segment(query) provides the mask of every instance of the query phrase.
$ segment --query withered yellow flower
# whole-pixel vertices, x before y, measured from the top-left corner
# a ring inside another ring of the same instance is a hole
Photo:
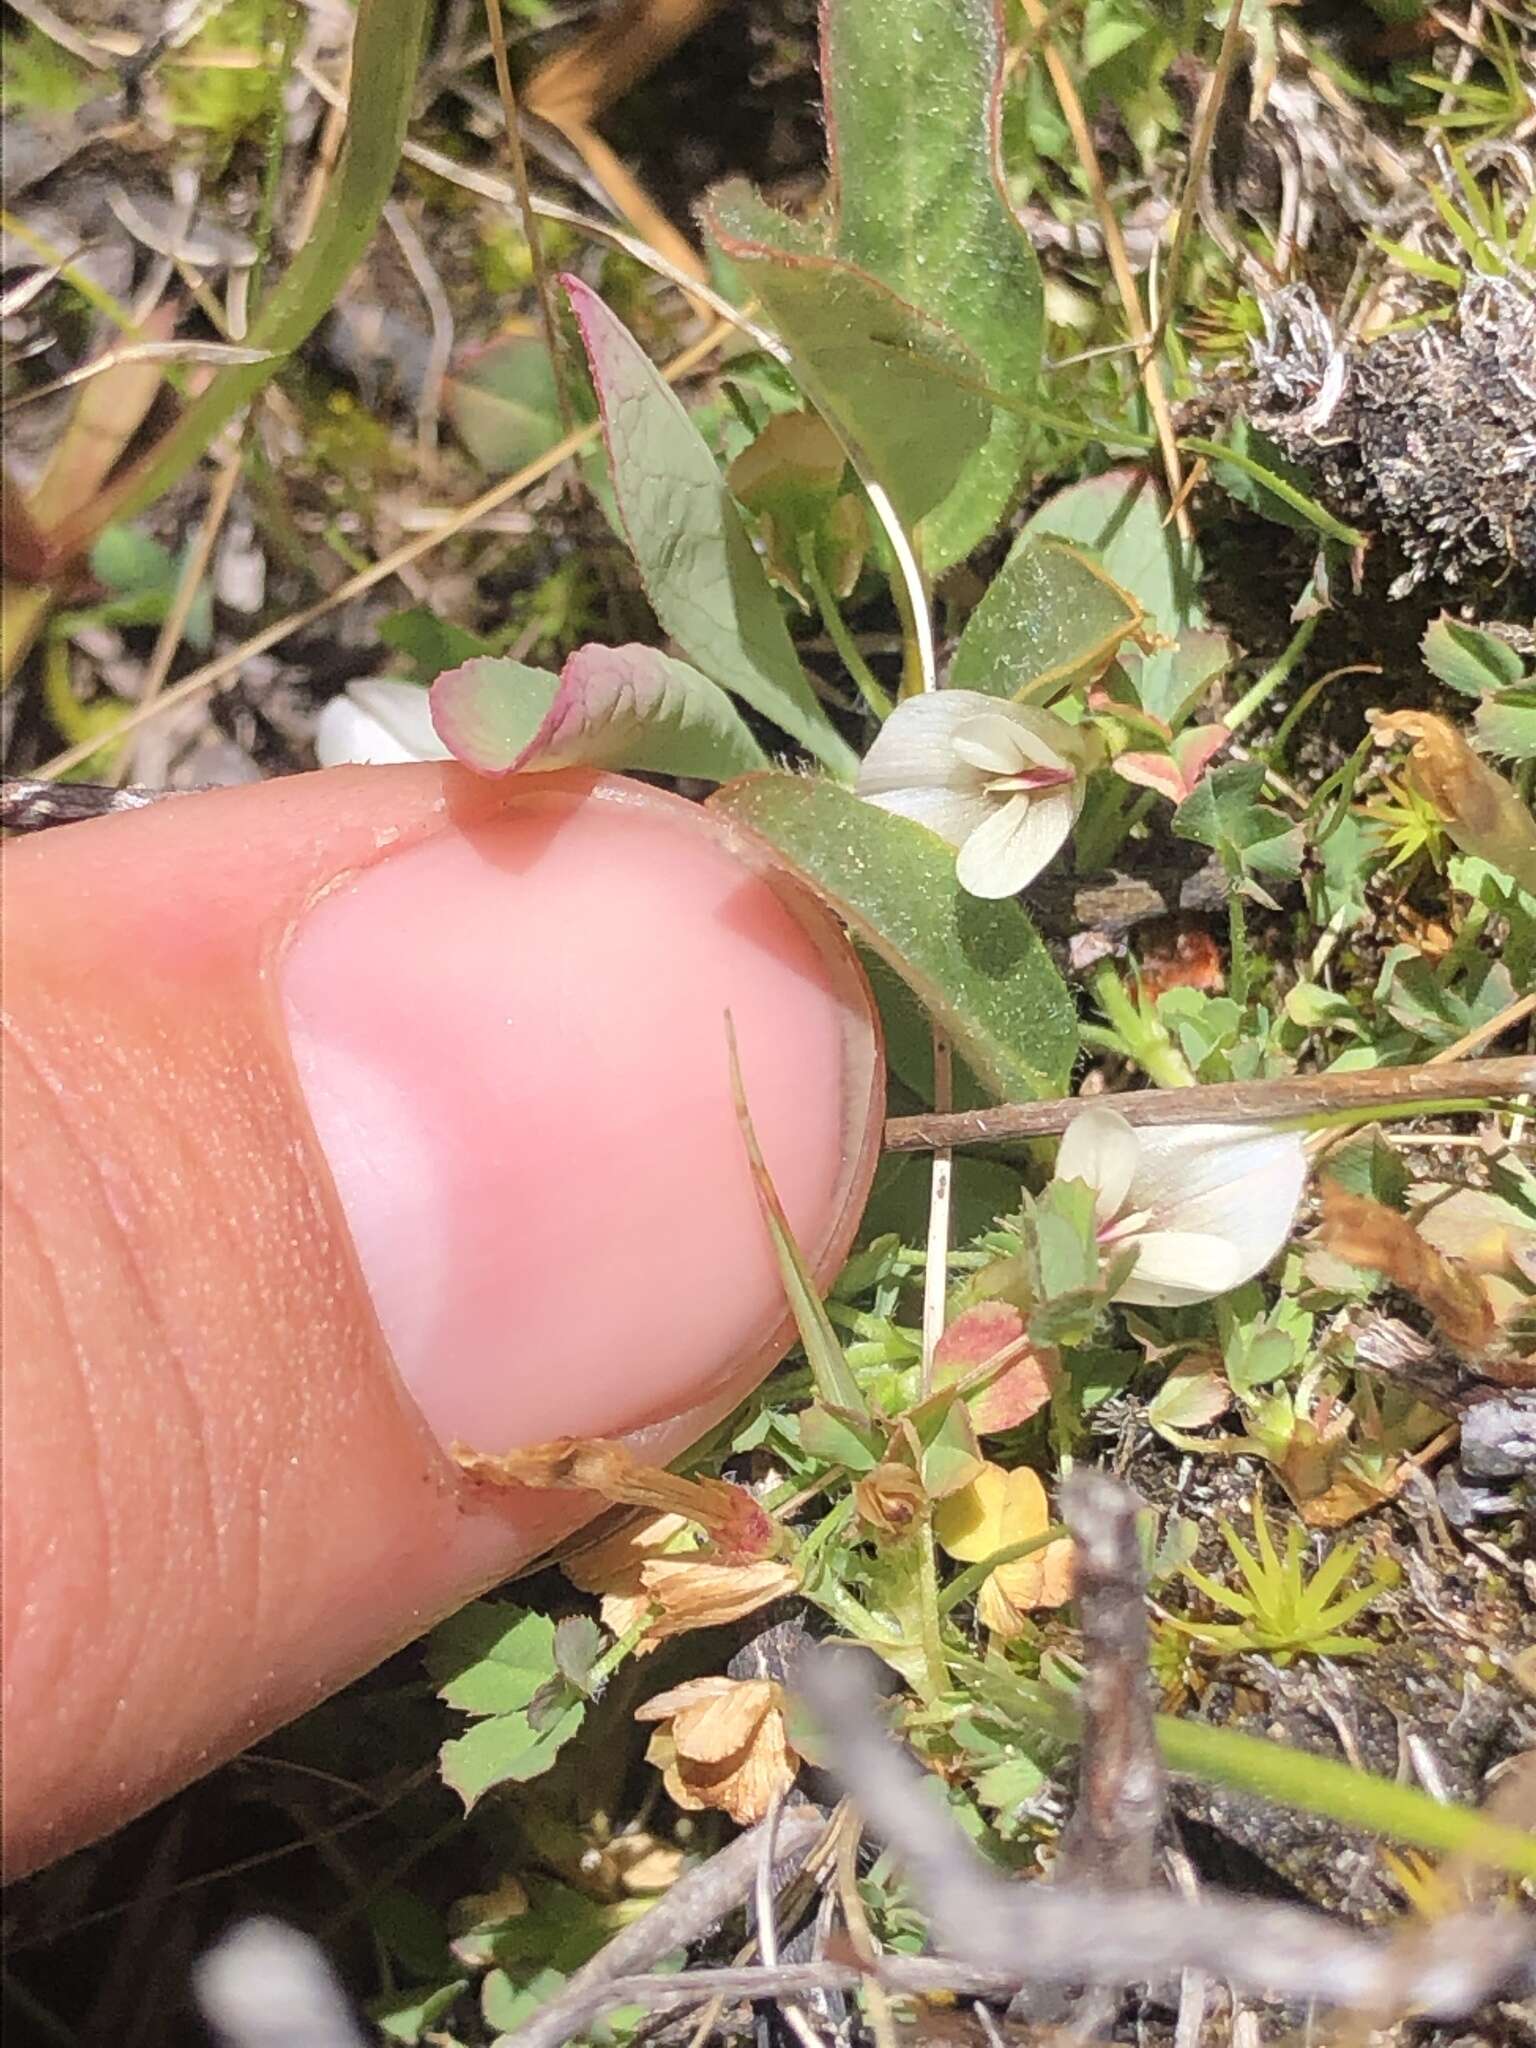
[[[1407,763],[1408,781],[1439,812],[1451,840],[1461,852],[1484,860],[1514,878],[1523,889],[1536,893],[1536,820],[1510,784],[1475,753],[1452,723],[1434,714],[1410,711],[1371,714],[1370,722],[1379,739],[1404,734],[1414,741]]]
[[[779,1547],[783,1534],[771,1516],[742,1486],[711,1477],[679,1475],[641,1461],[623,1442],[566,1437],[500,1454],[485,1453],[457,1443],[450,1447],[453,1459],[468,1476],[488,1486],[591,1493],[606,1502],[684,1516],[707,1533],[719,1552],[741,1559],[770,1556]]]
[[[718,1809],[745,1826],[765,1818],[775,1798],[791,1787],[798,1767],[787,1738],[783,1688],[773,1680],[736,1680],[723,1676],[696,1679],[657,1696],[636,1710],[637,1721],[660,1723],[648,1746],[647,1758],[661,1769],[669,1796],[684,1810]]]
[[[1007,1470],[989,1462],[969,1485],[940,1504],[935,1514],[935,1534],[944,1551],[963,1562],[980,1563],[998,1551],[1043,1534],[1051,1520],[1044,1488],[1037,1474],[1026,1466]],[[1021,1634],[1029,1610],[1059,1607],[1071,1597],[1073,1545],[1063,1537],[1022,1558],[1000,1565],[987,1577],[978,1597],[978,1615],[984,1626],[1005,1638]]]
[[[791,1564],[768,1558],[740,1565],[686,1557],[658,1559],[641,1565],[641,1585],[653,1606],[660,1610],[640,1646],[645,1649],[675,1634],[737,1620],[760,1607],[799,1589],[799,1574]]]

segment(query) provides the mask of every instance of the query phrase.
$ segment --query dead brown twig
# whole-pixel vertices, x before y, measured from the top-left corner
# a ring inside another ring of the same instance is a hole
[[[1224,1083],[1007,1105],[942,1115],[936,1113],[889,1119],[884,1140],[888,1150],[910,1151],[1016,1140],[1060,1133],[1089,1108],[1111,1106],[1135,1126],[1273,1122],[1387,1106],[1428,1108],[1513,1100],[1536,1090],[1536,1055],[1460,1061],[1453,1069],[1434,1061],[1417,1066],[1246,1083]]]
[[[1178,509],[1175,516],[1180,538],[1187,544],[1192,536],[1191,519],[1180,501],[1184,471],[1161,368],[1129,258],[1120,220],[1107,188],[1091,128],[1067,63],[1047,32],[1047,11],[1041,0],[1021,0],[1026,19],[1040,42],[1041,52],[1089,189],[1104,241],[1106,259],[1124,312],[1129,338],[1135,348],[1142,385],[1157,436],[1170,497]]]

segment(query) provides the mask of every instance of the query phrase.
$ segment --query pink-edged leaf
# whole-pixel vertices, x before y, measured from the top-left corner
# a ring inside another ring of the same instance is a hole
[[[1191,792],[1216,754],[1226,745],[1232,735],[1223,725],[1200,725],[1187,728],[1173,741],[1172,751],[1188,788]]]
[[[562,280],[578,321],[600,406],[613,487],[627,540],[657,617],[676,643],[707,677],[780,726],[836,775],[851,782],[858,758],[823,711],[799,662],[775,595],[708,447],[677,398],[629,332],[579,278]]]
[[[1024,1318],[1016,1308],[1004,1301],[985,1301],[963,1310],[935,1345],[934,1367],[937,1384],[964,1378],[1002,1352],[1018,1347],[1024,1338]],[[1026,1349],[968,1401],[971,1424],[979,1434],[995,1433],[1021,1425],[1048,1404],[1056,1371],[1055,1353]]]
[[[1190,793],[1177,763],[1169,755],[1146,752],[1125,752],[1117,756],[1112,763],[1114,771],[1129,783],[1155,790],[1177,805]]]
[[[1204,725],[1189,728],[1172,741],[1169,753],[1131,752],[1119,754],[1112,766],[1128,782],[1158,791],[1180,805],[1194,790],[1214,757],[1232,736],[1225,726]]]
[[[478,656],[438,675],[429,692],[432,724],[452,755],[477,773],[498,776],[508,772],[534,740],[553,707],[561,682],[555,674],[504,657]]]
[[[550,695],[554,679],[495,658],[474,659],[438,678],[432,693],[433,718],[440,736],[462,762],[486,775],[581,766],[621,767],[719,780],[766,765],[764,755],[724,693],[691,667],[645,645],[585,646],[571,655]],[[547,709],[529,734],[529,712],[541,695],[548,695]]]
[[[1021,1312],[1010,1303],[1000,1300],[989,1300],[977,1303],[961,1312],[942,1334],[935,1345],[933,1362],[936,1373],[952,1379],[985,1363],[1023,1335],[1025,1326]]]

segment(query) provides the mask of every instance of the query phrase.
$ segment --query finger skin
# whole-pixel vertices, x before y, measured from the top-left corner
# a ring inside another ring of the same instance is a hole
[[[13,846],[6,852],[5,1013],[4,1509],[5,1867],[14,1876],[129,1817],[362,1671],[578,1520],[584,1504],[553,1495],[485,1496],[462,1483],[393,1371],[330,1173],[297,1083],[277,987],[283,949],[305,910],[342,878],[445,834],[479,831],[521,795],[433,765],[324,774],[166,803]],[[788,1329],[775,1306],[693,1400],[631,1389],[620,1421],[664,1459],[730,1406],[784,1347]],[[879,1107],[877,1061],[851,1077],[849,1168],[813,1255],[826,1276],[849,1245],[872,1165]],[[539,777],[578,802],[676,806],[686,830],[716,832],[693,808],[607,777]],[[823,918],[800,902],[832,982],[858,976]]]

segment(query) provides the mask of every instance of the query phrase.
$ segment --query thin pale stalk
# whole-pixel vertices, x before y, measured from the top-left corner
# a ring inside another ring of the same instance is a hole
[[[944,1329],[946,1305],[951,1218],[953,1161],[949,1149],[937,1146],[932,1167],[923,1295],[921,1380],[924,1397],[932,1390],[935,1352]],[[942,1116],[951,1110],[953,1099],[953,1060],[950,1042],[935,1029],[932,1035],[935,1113]]]
[[[152,706],[163,689],[241,474],[244,422],[236,430],[232,445],[215,476],[205,514],[182,568],[173,597],[154,647],[140,693],[140,706]],[[120,780],[127,781],[130,761],[127,751],[120,760]]]
[[[1199,208],[1199,195],[1225,95],[1237,60],[1245,0],[1231,0],[1215,65],[1206,82],[1198,110],[1181,200],[1164,276],[1161,307],[1152,343],[1158,345],[1176,309],[1185,252]]]

